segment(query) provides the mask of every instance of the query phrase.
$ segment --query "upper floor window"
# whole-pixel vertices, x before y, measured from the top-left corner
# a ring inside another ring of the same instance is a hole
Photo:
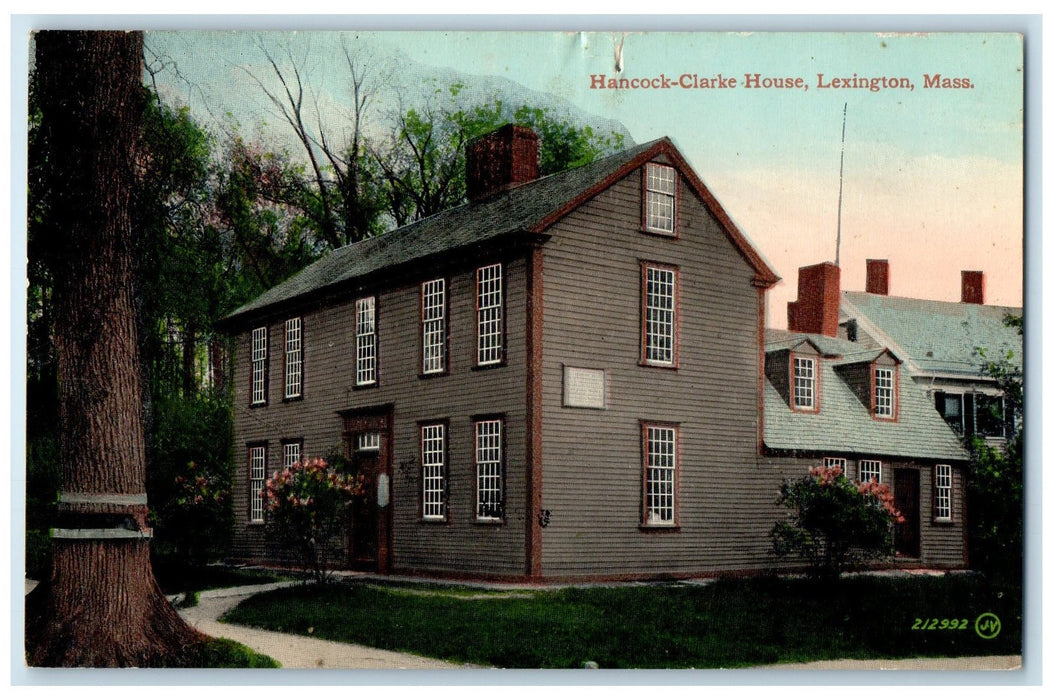
[[[817,410],[817,383],[816,362],[815,358],[793,356],[793,405],[796,410],[812,411]]]
[[[444,520],[446,516],[446,425],[442,423],[421,425],[422,501],[422,516],[424,520]]]
[[[446,370],[446,287],[444,278],[422,283],[421,294],[422,316],[422,372],[426,374],[441,373]]]
[[[642,363],[650,365],[673,367],[677,365],[677,317],[678,271],[672,267],[644,263],[643,268],[643,303],[644,301],[642,336]]]
[[[358,299],[356,303],[355,337],[356,341],[355,374],[355,384],[359,386],[375,384],[377,380],[377,349],[375,309],[375,297],[371,296]]]
[[[300,317],[288,319],[285,324],[285,398],[295,398],[302,396],[303,355],[302,338],[302,321]]]
[[[874,416],[880,418],[893,419],[895,415],[895,368],[875,367],[874,372]]]
[[[263,491],[265,484],[266,460],[266,445],[257,445],[249,447],[249,470],[250,510],[249,517],[251,522],[264,522],[264,500]]]
[[[936,392],[935,397],[935,401],[937,410],[948,424],[959,434],[965,434],[965,409],[964,394],[960,393],[954,393]]]
[[[502,265],[498,263],[477,269],[477,363],[480,366],[497,364],[503,362],[503,288]]]
[[[252,404],[265,404],[267,400],[267,327],[261,327],[253,330],[252,335],[252,344],[251,348],[252,368],[251,386],[252,390]]]
[[[676,210],[676,171],[672,167],[655,163],[649,163],[646,167],[645,208],[645,227],[647,231],[671,235],[675,234]]]
[[[677,448],[677,428],[673,426],[653,425],[644,425],[644,526],[672,526],[676,524]]]
[[[880,461],[874,460],[860,460],[859,465],[859,481],[864,482],[876,481],[882,483],[882,466]]]
[[[975,417],[975,430],[977,435],[983,437],[992,437],[1001,438],[1006,436],[1006,421],[1005,403],[1002,396],[978,393],[974,395]]]
[[[935,519],[939,521],[951,521],[951,515],[952,473],[950,465],[944,464],[937,464],[935,467],[935,488],[934,511]]]
[[[504,513],[502,437],[503,420],[499,419],[476,420],[475,427],[476,500],[476,519],[482,521],[503,521]]]

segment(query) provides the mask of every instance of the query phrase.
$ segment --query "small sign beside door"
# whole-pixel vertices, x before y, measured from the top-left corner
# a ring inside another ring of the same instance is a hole
[[[378,474],[377,483],[377,505],[382,508],[387,506],[390,501],[390,489],[389,476],[385,473]]]

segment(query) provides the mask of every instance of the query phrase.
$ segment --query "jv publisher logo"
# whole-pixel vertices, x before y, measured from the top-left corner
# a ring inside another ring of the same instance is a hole
[[[994,613],[984,613],[975,619],[974,629],[979,636],[984,639],[993,639],[1000,633],[1001,627],[1000,619]]]

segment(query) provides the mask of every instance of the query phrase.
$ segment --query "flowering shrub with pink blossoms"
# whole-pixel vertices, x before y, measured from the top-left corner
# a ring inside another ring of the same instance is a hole
[[[339,471],[322,458],[305,458],[289,467],[275,472],[266,480],[263,494],[268,526],[286,548],[299,559],[305,571],[319,583],[327,581],[332,573],[331,563],[333,551],[346,533],[348,511],[353,499],[363,494],[363,486],[360,478]]]
[[[846,478],[840,467],[811,467],[808,476],[783,482],[777,503],[791,510],[790,518],[775,525],[771,532],[774,552],[780,556],[800,556],[808,562],[810,575],[824,580],[837,579],[843,571],[877,559],[890,556],[893,552],[893,525],[905,521],[896,508],[888,485],[873,481],[855,483]]]

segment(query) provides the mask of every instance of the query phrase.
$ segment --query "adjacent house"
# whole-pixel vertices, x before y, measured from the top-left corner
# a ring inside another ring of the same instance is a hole
[[[782,511],[774,504],[782,479],[803,474],[815,460],[843,459],[863,477],[876,472],[899,485],[902,473],[915,473],[920,546],[913,560],[951,567],[962,565],[962,452],[955,435],[914,385],[899,349],[875,350],[838,337],[836,308],[832,332],[778,333],[765,345],[765,292],[779,279],[668,138],[650,142],[566,172],[539,178],[537,137],[530,129],[509,125],[468,145],[467,160],[468,203],[361,243],[339,249],[234,312],[224,323],[237,340],[234,386],[236,449],[234,560],[275,561],[280,556],[267,535],[261,488],[268,474],[307,455],[343,454],[367,479],[367,497],[357,507],[345,544],[345,566],[364,570],[519,581],[656,578],[765,570],[775,565],[768,532]],[[796,385],[808,357],[812,359],[811,409]],[[838,443],[819,437],[853,432],[865,422],[865,431]]]

